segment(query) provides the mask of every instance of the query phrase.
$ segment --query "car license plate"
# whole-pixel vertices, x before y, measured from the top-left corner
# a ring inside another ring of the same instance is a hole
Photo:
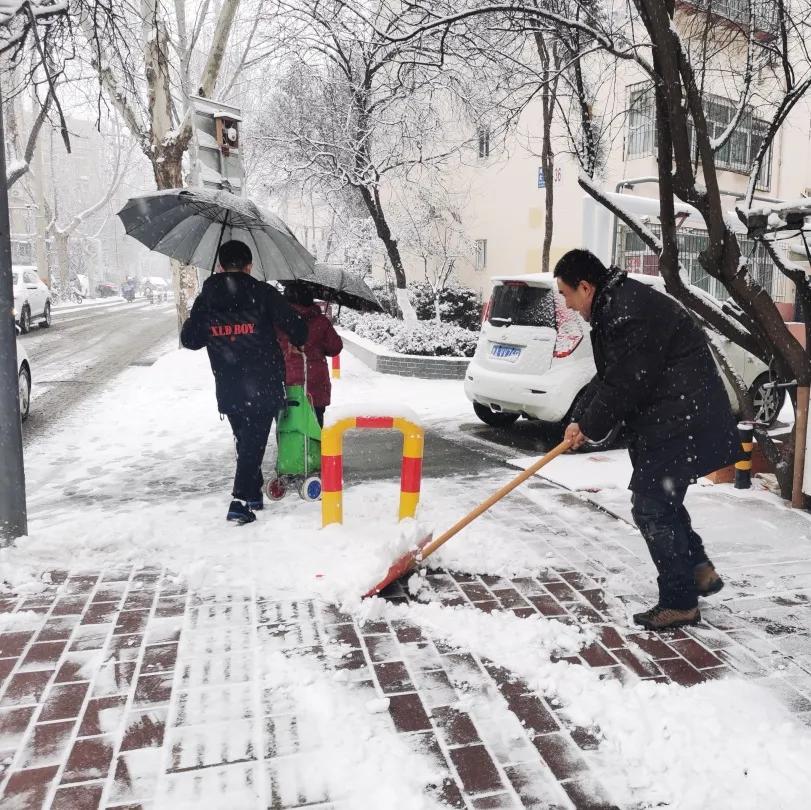
[[[521,349],[517,347],[503,344],[495,343],[491,348],[491,358],[503,360],[510,362],[515,362],[520,355]]]

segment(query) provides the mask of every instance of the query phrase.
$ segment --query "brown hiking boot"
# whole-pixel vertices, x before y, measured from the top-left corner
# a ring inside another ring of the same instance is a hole
[[[685,609],[668,608],[657,605],[650,610],[633,615],[633,622],[649,630],[659,631],[677,628],[682,626],[699,624],[701,618],[699,608]]]
[[[696,589],[699,596],[706,597],[718,593],[724,586],[724,582],[720,576],[718,576],[714,567],[710,562],[697,565],[694,570],[694,577]]]

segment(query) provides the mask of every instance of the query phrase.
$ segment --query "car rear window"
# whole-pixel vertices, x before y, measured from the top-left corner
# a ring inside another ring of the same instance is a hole
[[[507,284],[496,285],[493,291],[489,316],[489,322],[497,326],[506,324],[556,328],[554,291],[550,289],[522,284]]]

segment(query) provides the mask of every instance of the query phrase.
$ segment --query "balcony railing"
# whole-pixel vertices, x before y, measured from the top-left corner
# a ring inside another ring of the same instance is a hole
[[[772,0],[677,0],[677,6],[686,11],[698,11],[705,12],[720,20],[725,20],[744,30],[748,30],[750,22],[750,12],[754,17],[754,29],[756,36],[762,39],[769,39],[776,35],[777,29],[777,4]]]

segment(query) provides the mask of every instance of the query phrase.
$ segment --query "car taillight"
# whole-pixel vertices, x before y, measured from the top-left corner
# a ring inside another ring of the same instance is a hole
[[[483,323],[488,320],[492,307],[492,298],[485,303],[482,309],[481,322]]]
[[[556,339],[553,353],[555,358],[561,358],[569,356],[577,347],[582,340],[582,334],[577,335],[573,334],[566,334],[559,332]]]
[[[578,314],[573,310],[568,308],[561,294],[556,294],[555,299],[556,339],[553,352],[554,358],[563,358],[572,354],[583,339],[583,333]]]

